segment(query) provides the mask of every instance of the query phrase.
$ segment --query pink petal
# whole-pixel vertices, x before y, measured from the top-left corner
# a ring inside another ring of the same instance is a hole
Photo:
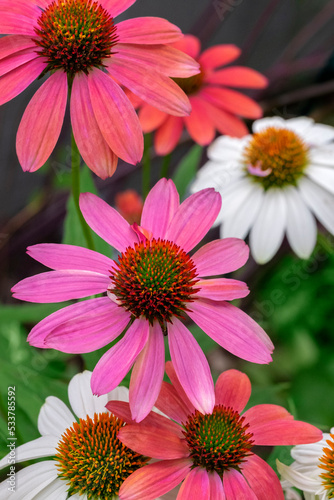
[[[34,171],[41,167],[49,157],[55,146],[58,140],[64,119],[67,99],[67,76],[65,72],[57,71],[46,80],[46,81],[37,91],[29,103],[24,113],[17,132],[16,147],[18,158],[24,171]]]
[[[189,403],[192,407],[192,411],[189,410],[188,406],[179,395],[177,391],[174,386],[166,382],[163,382],[161,388],[158,398],[154,406],[172,419],[181,424],[186,422],[191,414],[195,409],[189,401]]]
[[[68,331],[69,341],[76,342],[82,342],[82,346],[87,345],[88,347],[90,341],[94,345],[101,343],[100,339],[105,334],[109,339],[112,334],[109,332],[114,330],[113,322],[120,321],[120,328],[126,317],[128,322],[131,316],[120,308],[107,297],[102,297],[91,299],[68,306],[57,311],[48,316],[37,324],[31,331],[28,336],[28,342],[35,347],[45,348],[45,340],[48,335],[51,341],[53,332],[56,331],[60,334],[61,330]],[[99,335],[99,339],[95,339],[95,331]],[[79,328],[74,328],[77,322]],[[112,324],[109,330],[109,321]]]
[[[125,20],[117,24],[117,35],[121,43],[144,44],[159,44],[172,43],[183,37],[181,30],[173,24],[162,18],[156,17],[137,17],[139,18]]]
[[[195,409],[193,405],[189,399],[180,382],[178,378],[174,367],[172,362],[171,361],[167,361],[165,365],[165,369],[166,373],[170,380],[173,386],[176,390],[179,397],[185,405],[188,410],[188,414],[194,413]]]
[[[199,276],[208,276],[224,274],[232,272],[238,269],[244,265],[248,259],[249,255],[249,248],[243,240],[235,238],[224,238],[226,239],[212,241],[201,247],[192,257],[196,267]]]
[[[223,479],[223,485],[226,497],[229,500],[257,500],[257,497],[246,481],[242,474],[234,469],[231,469],[224,472]]]
[[[84,73],[80,73],[75,76],[72,87],[70,106],[72,127],[75,140],[81,155],[84,161],[92,171],[101,178],[105,179],[112,176],[116,169],[118,158],[112,151],[103,137],[95,117],[90,98],[88,83],[88,77]]]
[[[222,134],[231,135],[229,136],[241,138],[249,133],[247,128],[243,121],[232,113],[220,108],[216,102],[216,104],[212,104],[209,97],[207,97],[202,91],[201,96],[206,102],[207,112],[210,117],[215,125],[216,129]]]
[[[140,425],[152,428],[152,427],[156,428],[159,432],[166,429],[170,432],[172,432],[180,437],[183,437],[182,427],[168,418],[155,412],[156,411],[151,411],[145,419],[141,421]],[[116,401],[109,401],[105,407],[116,416],[122,420],[127,423],[133,423],[130,407],[128,402]]]
[[[196,295],[197,298],[202,297],[200,298],[215,300],[220,301],[229,300],[233,300],[239,298],[243,298],[249,294],[249,290],[246,283],[237,280],[221,278],[201,280],[196,283],[196,289],[199,288],[199,290]]]
[[[183,458],[181,459],[171,460],[153,463],[145,466],[137,470],[126,479],[122,485],[119,492],[119,496],[121,500],[154,500],[158,497],[166,493],[178,485],[187,475],[191,471],[192,460]]]
[[[114,57],[108,67],[108,72],[123,85],[146,102],[169,114],[176,116],[183,116],[191,113],[191,108],[188,97],[174,81],[153,69],[148,70],[147,65],[134,60],[132,61],[121,58],[121,53],[119,58]]]
[[[0,10],[3,11],[18,14],[19,16],[23,16],[29,18],[31,23],[34,23],[37,19],[41,13],[39,8],[37,2],[29,0],[16,0],[15,3],[10,0],[1,0],[0,6]],[[36,36],[35,32],[33,30],[34,36]],[[2,13],[0,18],[2,21]]]
[[[183,52],[187,54],[195,59],[197,58],[200,52],[201,46],[200,42],[198,38],[192,35],[188,34],[187,34],[183,36],[183,38],[173,44],[174,47]]]
[[[191,305],[192,312],[187,311],[192,320],[216,342],[231,353],[243,359],[260,364],[269,363],[272,359],[270,354],[273,350],[273,346],[268,336],[260,326],[245,313],[229,303],[223,302],[216,302],[200,299],[195,301]]]
[[[50,268],[56,270],[68,270],[72,269],[90,271],[110,276],[110,270],[113,266],[114,261],[107,257],[97,252],[81,247],[70,245],[45,243],[47,244],[39,244],[28,247],[27,250],[28,255],[37,261]]]
[[[86,221],[96,234],[97,234],[113,247],[120,252],[124,252],[128,246],[132,246],[137,239],[137,236],[127,221],[113,208],[97,196],[91,193],[82,193],[80,196],[80,208]]]
[[[232,408],[239,413],[244,409],[251,395],[251,384],[247,375],[235,369],[231,369],[222,373],[218,378],[215,387],[216,404]]]
[[[129,163],[135,164],[141,160],[143,152],[143,137],[139,121],[135,110],[119,85],[111,78],[107,74],[96,68],[88,76],[89,92],[93,109],[98,126],[105,140],[110,148],[116,155]]]
[[[145,201],[141,218],[141,226],[152,233],[155,239],[161,238],[164,239],[169,224],[179,206],[179,196],[176,187],[172,180],[168,180],[163,178],[157,182],[155,186],[151,189]]]
[[[240,49],[234,45],[229,45],[216,45],[204,51],[199,58],[199,62],[204,69],[213,69],[227,64],[238,58],[241,53]]]
[[[190,98],[190,100],[192,107],[192,111],[190,115],[184,118],[186,127],[192,139],[197,143],[203,146],[210,144],[213,140],[215,136],[215,129],[214,125],[207,112],[206,107],[206,103],[200,97],[194,96]]]
[[[45,303],[53,303],[82,298],[100,293],[106,292],[107,288],[110,283],[109,277],[101,274],[89,271],[67,270],[61,270],[42,273],[31,277],[26,278],[15,285],[12,289],[13,297],[22,300],[30,302]]]
[[[257,500],[267,500],[271,498],[275,498],[275,500],[284,500],[284,496],[281,484],[276,473],[273,470],[266,462],[256,455],[251,455],[245,459],[242,465],[242,473],[256,496]]]
[[[155,150],[158,155],[164,156],[170,153],[177,145],[180,138],[182,134],[183,128],[184,123],[182,118],[173,116],[169,116],[166,120],[157,131],[154,138],[154,142]]]
[[[99,3],[110,13],[112,17],[116,17],[120,14],[122,13],[134,4],[136,0],[99,0]]]
[[[149,332],[149,322],[145,319],[136,319],[127,331],[123,338],[108,351],[103,355],[95,367],[92,375],[91,384],[93,394],[100,395],[108,393],[113,389],[118,386],[130,369],[137,357],[144,347],[147,341]]]
[[[211,500],[210,487],[209,476],[208,472],[204,469],[200,467],[196,467],[192,469],[183,482],[179,491],[177,498],[179,500],[192,500],[196,499],[207,500]]]
[[[1,105],[9,101],[15,97],[28,87],[41,73],[45,68],[45,64],[39,57],[22,65],[1,77],[0,82],[0,105]]]
[[[186,327],[177,319],[173,317],[173,323],[168,325],[168,336],[171,358],[178,379],[189,399],[196,409],[204,414],[212,412],[215,403],[214,386],[208,362],[196,340]]]
[[[225,494],[223,486],[222,480],[218,474],[214,471],[208,473],[209,480],[210,484],[210,500],[226,500]]]
[[[221,207],[221,196],[212,188],[207,188],[196,193],[187,198],[180,206],[176,212],[170,224],[166,234],[166,239],[169,239],[181,247],[184,251],[188,252],[199,243],[209,230],[216,219]]]
[[[130,406],[133,420],[140,422],[146,417],[151,410],[159,394],[164,374],[165,351],[163,334],[160,326],[158,322],[154,322],[153,326],[150,325],[148,341],[135,362],[132,372],[130,384]]]
[[[263,113],[262,109],[255,101],[239,92],[233,90],[213,87],[207,87],[201,91],[201,95],[212,104],[229,112],[244,117],[256,119],[261,117]]]
[[[36,36],[34,29],[34,20],[29,16],[23,15],[23,13],[18,13],[14,11],[2,10],[4,8],[0,5],[0,29],[1,33],[9,34],[21,34],[25,35]],[[23,4],[20,2],[19,9],[23,8]],[[12,7],[16,4],[11,3]]]
[[[167,117],[166,113],[165,113],[146,103],[145,102],[138,112],[139,120],[144,133],[149,133],[158,128],[165,121]]]
[[[3,59],[9,56],[25,49],[32,48],[32,47],[36,48],[36,45],[30,36],[20,35],[10,35],[0,38],[0,59]],[[36,53],[35,56],[36,58]]]
[[[153,70],[162,75],[174,77],[186,78],[199,73],[199,66],[197,62],[186,54],[168,45],[152,45],[154,46],[126,44],[120,43],[117,46],[117,53],[109,60],[108,67],[111,71],[115,61],[126,64],[129,68],[132,65],[139,65],[147,71]],[[148,78],[146,73],[146,82],[150,87],[152,83]]]
[[[164,459],[168,460],[181,458],[185,458],[189,456],[189,450],[185,440],[180,438],[172,432],[165,429],[149,428],[144,425],[133,424],[135,425],[128,424],[119,431],[117,436],[123,444],[140,454],[157,459]]]
[[[213,84],[244,88],[265,88],[268,84],[268,79],[260,73],[250,68],[243,67],[237,66],[229,67],[212,73],[207,77],[206,82]]]
[[[0,77],[6,74],[20,66],[36,58],[36,53],[29,46],[29,48],[21,50],[11,55],[0,60]]]

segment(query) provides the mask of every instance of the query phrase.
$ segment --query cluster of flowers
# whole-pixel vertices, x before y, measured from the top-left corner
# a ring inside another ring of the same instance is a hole
[[[22,469],[17,475],[17,492],[8,493],[6,482],[0,483],[0,498],[51,500],[88,499],[151,500],[165,498],[216,500],[284,499],[284,493],[277,475],[255,452],[253,446],[298,445],[293,452],[294,463],[291,468],[278,463],[289,496],[293,485],[323,500],[334,496],[334,436],[327,436],[327,447],[321,432],[312,425],[296,420],[281,406],[263,404],[245,409],[252,391],[248,377],[235,369],[223,372],[214,385],[208,361],[185,322],[187,316],[220,346],[244,360],[261,364],[270,363],[274,345],[261,327],[229,301],[245,297],[249,292],[245,282],[219,276],[235,271],[246,263],[250,251],[243,240],[250,233],[250,250],[257,263],[266,264],[280,248],[285,233],[293,250],[301,258],[309,257],[315,245],[317,230],[314,214],[326,229],[334,234],[334,129],[307,118],[255,120],[251,135],[240,117],[258,119],[263,115],[258,103],[229,87],[264,88],[268,80],[252,69],[237,66],[221,68],[238,58],[239,49],[232,45],[219,45],[201,52],[197,37],[183,36],[178,28],[165,20],[151,17],[114,22],[136,0],[15,0],[0,0],[0,30],[7,35],[0,40],[0,104],[10,101],[38,77],[50,74],[25,109],[17,134],[17,155],[24,171],[35,171],[45,163],[56,145],[64,119],[68,93],[73,136],[86,165],[102,179],[113,175],[119,158],[136,165],[143,155],[143,132],[155,131],[154,146],[158,155],[168,155],[178,144],[185,127],[193,141],[208,146],[208,161],[191,185],[191,195],[181,203],[173,181],[160,179],[130,222],[96,195],[82,192],[79,206],[87,225],[119,253],[115,260],[85,248],[61,244],[38,244],[28,248],[29,255],[52,270],[23,280],[13,287],[14,297],[28,302],[52,303],[103,295],[74,303],[50,315],[33,328],[27,340],[36,348],[51,348],[68,353],[88,353],[112,343],[93,371],[74,376],[69,385],[69,401],[76,416],[57,398],[49,397],[39,413],[38,427],[41,437],[17,448],[17,462],[44,457],[54,457]],[[212,226],[221,224],[221,238],[197,247]],[[117,386],[132,368],[129,390]],[[165,363],[165,336],[168,340],[171,362]],[[213,141],[217,131],[226,135]],[[314,467],[317,459],[325,473]],[[165,370],[172,384],[163,381]],[[4,456],[0,468],[9,463]]]

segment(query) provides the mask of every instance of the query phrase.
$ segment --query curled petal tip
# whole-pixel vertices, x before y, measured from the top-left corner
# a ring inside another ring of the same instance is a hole
[[[271,174],[272,170],[271,168],[268,168],[265,170],[262,169],[262,163],[261,161],[257,161],[255,164],[255,165],[248,164],[247,167],[248,172],[252,175],[259,177],[266,177]]]

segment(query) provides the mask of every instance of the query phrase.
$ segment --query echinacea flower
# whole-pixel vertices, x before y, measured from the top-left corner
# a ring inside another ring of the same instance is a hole
[[[142,158],[143,144],[142,131],[135,111],[119,84],[124,85],[145,101],[172,115],[181,116],[189,114],[191,108],[187,97],[170,77],[188,77],[198,72],[198,64],[189,57],[169,45],[183,36],[178,28],[161,18],[149,17],[131,19],[115,24],[114,19],[132,5],[137,0],[0,0],[0,32],[7,35],[0,40],[0,104],[7,102],[19,94],[37,78],[49,72],[50,76],[34,95],[26,109],[19,127],[17,137],[17,155],[24,171],[34,171],[41,167],[49,157],[58,139],[64,118],[69,86],[71,120],[74,136],[80,152],[87,165],[101,178],[111,177],[117,166],[117,156],[130,163],[136,164]]]
[[[117,193],[115,197],[115,207],[122,216],[125,219],[131,224],[135,223],[140,224],[140,220],[143,207],[143,201],[140,195],[135,190],[130,189]]]
[[[303,491],[306,500],[328,500],[334,498],[334,428],[332,428],[329,433],[324,433],[322,439],[315,443],[295,446],[291,451],[291,456],[295,461],[289,466],[277,461],[277,468],[283,479],[282,484],[284,489],[293,486]]]
[[[147,463],[149,459],[130,450],[119,441],[117,434],[124,422],[106,410],[105,406],[110,398],[122,401],[128,401],[128,388],[118,387],[109,394],[100,398],[93,396],[90,386],[91,372],[86,371],[73,377],[68,386],[68,396],[73,413],[58,397],[49,396],[41,409],[38,418],[38,427],[41,437],[17,447],[15,451],[15,463],[47,457],[51,458],[28,466],[15,473],[15,487],[10,491],[7,479],[0,484],[0,499],[63,500],[69,498],[76,500],[97,500],[116,499],[122,482],[135,470]],[[0,461],[0,468],[6,467],[12,460],[9,454]]]
[[[243,411],[251,395],[251,386],[249,378],[239,370],[227,370],[220,375],[215,386],[215,402],[211,411],[204,413],[196,409],[183,390],[172,363],[168,362],[165,367],[172,384],[164,382],[155,406],[173,420],[165,418],[165,427],[161,426],[159,419],[151,414],[139,424],[131,422],[128,402],[110,401],[106,407],[129,424],[118,432],[119,439],[130,448],[140,453],[146,454],[160,461],[145,466],[126,479],[121,488],[119,494],[121,500],[152,500],[183,482],[176,500],[200,499],[205,500],[284,500],[283,491],[278,477],[268,464],[253,451],[253,445],[270,446],[312,443],[320,439],[322,432],[310,424],[295,420],[283,407],[270,404],[260,404]]]
[[[199,345],[182,320],[186,314],[217,343],[237,356],[255,363],[270,363],[273,346],[269,338],[260,326],[246,314],[226,301],[246,296],[248,292],[246,284],[237,280],[211,277],[234,271],[244,264],[248,257],[248,248],[242,240],[235,239],[215,240],[198,249],[191,257],[189,253],[205,236],[220,211],[221,197],[212,189],[206,189],[189,197],[180,205],[177,191],[173,182],[162,178],[145,199],[140,226],[127,223],[117,211],[93,194],[83,193],[80,199],[80,208],[88,225],[120,253],[117,261],[85,248],[56,244],[40,244],[28,248],[29,255],[54,270],[25,279],[13,287],[14,297],[31,302],[58,302],[92,296],[105,292],[107,296],[82,301],[55,312],[36,325],[29,334],[28,340],[31,345],[41,348],[51,348],[70,353],[81,353],[94,351],[113,341],[126,329],[125,335],[101,357],[93,372],[92,387],[94,394],[105,394],[118,385],[133,365],[130,387],[130,404],[134,420],[139,421],[148,414],[155,402],[160,390],[164,372],[164,336],[168,337],[170,353],[179,378],[189,397],[204,412],[211,411],[214,403],[213,383],[208,363]]]
[[[171,116],[171,113],[161,111],[148,103],[142,103],[139,110],[139,117],[144,133],[156,131],[154,139],[155,151],[160,155],[165,155],[171,152],[177,144],[185,127],[193,140],[200,145],[206,145],[212,142],[215,136],[216,130],[223,134],[240,137],[248,133],[248,129],[239,117],[243,117],[255,119],[262,116],[262,111],[259,105],[253,100],[232,88],[264,88],[267,84],[267,79],[255,70],[240,66],[221,68],[238,58],[241,52],[239,48],[233,45],[216,45],[200,53],[200,40],[193,35],[185,35],[183,39],[174,43],[173,47],[182,51],[197,60],[200,66],[200,73],[190,77],[174,78],[174,80],[188,96],[193,110],[189,116],[181,117]]]
[[[199,172],[191,189],[192,193],[209,186],[217,189],[222,194],[222,208],[215,224],[221,224],[221,236],[245,238],[250,231],[249,242],[252,255],[258,263],[264,264],[274,256],[282,243],[285,233],[294,252],[301,258],[309,258],[315,245],[317,233],[315,216],[330,233],[334,235],[334,128],[323,124],[315,124],[311,118],[303,117],[285,120],[277,116],[256,121],[253,125],[253,134],[240,139],[228,137],[219,137],[208,149],[209,160]]]

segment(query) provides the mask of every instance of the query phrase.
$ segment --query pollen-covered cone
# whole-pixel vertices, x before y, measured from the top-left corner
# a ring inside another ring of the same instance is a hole
[[[263,329],[244,312],[229,303],[233,299],[245,297],[249,292],[245,283],[234,279],[218,278],[214,276],[232,272],[244,265],[248,257],[248,248],[243,241],[233,238],[211,241],[190,255],[191,250],[198,245],[209,230],[220,210],[221,196],[212,189],[206,189],[191,196],[181,203],[173,181],[162,179],[152,189],[144,203],[140,227],[135,222],[132,226],[115,210],[95,195],[88,193],[81,194],[80,205],[85,220],[93,230],[119,252],[118,260],[114,260],[91,250],[74,246],[55,244],[40,244],[28,248],[29,255],[53,270],[23,280],[13,287],[14,298],[32,302],[58,302],[104,294],[100,297],[78,302],[52,314],[36,325],[29,334],[28,340],[30,344],[40,348],[51,348],[70,353],[91,352],[105,346],[126,332],[101,358],[93,371],[92,386],[93,394],[105,394],[118,385],[133,365],[130,387],[130,402],[133,419],[139,422],[147,415],[157,399],[163,379],[165,356],[165,336],[167,336],[172,360],[181,383],[194,405],[203,413],[211,411],[214,403],[214,391],[209,365],[198,343],[182,321],[187,315],[215,341],[235,355],[254,363],[270,363],[273,346]]]
[[[170,77],[183,78],[199,73],[198,64],[192,59],[169,45],[182,37],[180,30],[164,19],[152,17],[135,18],[116,23],[115,18],[133,4],[135,0],[12,0],[0,0],[0,33],[8,35],[0,39],[0,104],[8,102],[30,85],[34,80],[47,73],[49,77],[37,91],[26,108],[17,133],[17,155],[24,171],[35,171],[45,163],[56,145],[63,124],[68,94],[68,84],[70,88],[70,110],[73,133],[81,155],[87,164],[100,178],[110,177],[116,169],[118,157],[134,165],[142,158],[143,146],[142,131],[135,111],[119,84],[124,85],[146,102],[171,115],[180,116],[189,115],[191,108],[188,98]]]

